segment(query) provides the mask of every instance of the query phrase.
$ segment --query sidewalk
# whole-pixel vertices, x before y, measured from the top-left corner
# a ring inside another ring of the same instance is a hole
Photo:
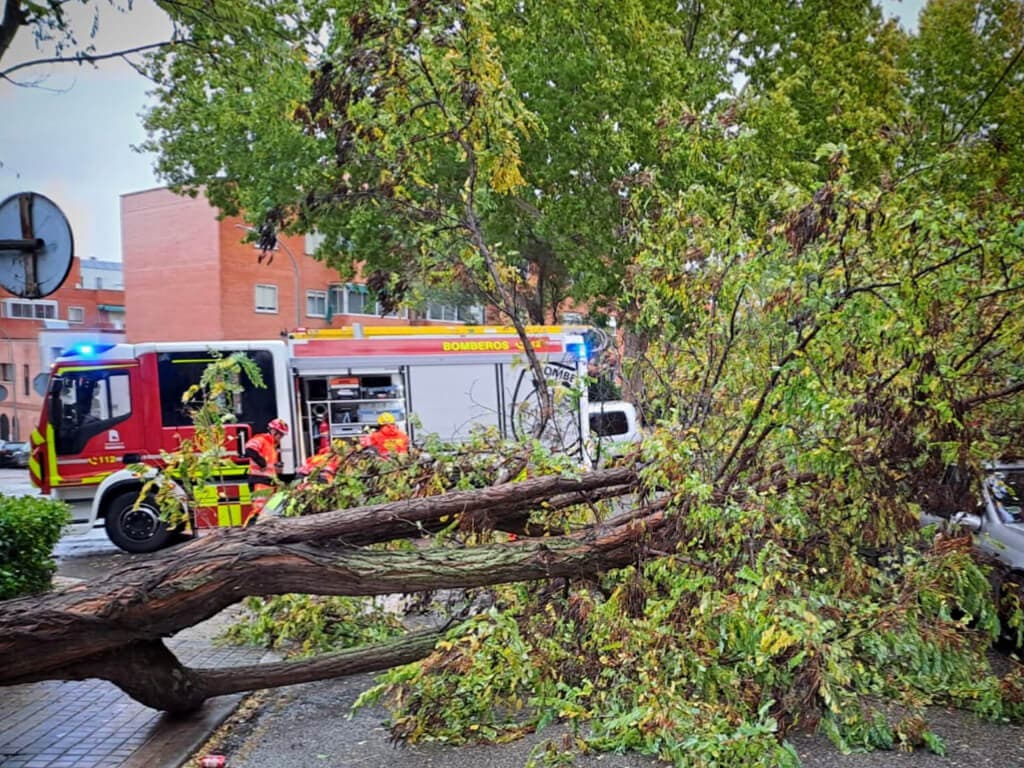
[[[178,768],[235,709],[243,694],[218,697],[208,700],[199,711],[187,716],[171,716],[141,705],[107,681],[89,680],[78,682],[49,681],[6,688],[0,694],[0,768]],[[167,643],[184,665],[212,668],[244,665],[277,658],[261,649],[214,646],[213,639],[230,618],[230,610],[180,633]]]

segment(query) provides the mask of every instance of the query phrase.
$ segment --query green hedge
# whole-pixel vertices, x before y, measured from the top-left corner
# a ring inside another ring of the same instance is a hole
[[[49,590],[56,565],[51,556],[54,547],[70,518],[66,504],[41,497],[0,495],[0,601]]]

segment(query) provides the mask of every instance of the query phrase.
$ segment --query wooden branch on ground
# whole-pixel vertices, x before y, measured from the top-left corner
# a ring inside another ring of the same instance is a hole
[[[356,649],[340,660],[312,660],[214,673],[184,668],[163,643],[163,638],[210,617],[245,597],[295,593],[357,596],[474,587],[548,578],[589,576],[634,562],[664,518],[660,506],[620,516],[569,535],[468,548],[394,552],[361,549],[350,542],[381,541],[381,529],[404,537],[447,516],[485,511],[496,522],[520,516],[523,510],[552,495],[586,494],[610,487],[627,492],[635,489],[635,472],[621,469],[590,473],[578,479],[547,477],[497,487],[290,519],[276,519],[249,529],[228,529],[122,569],[101,583],[80,585],[58,593],[0,603],[0,685],[88,676],[111,680],[143,704],[176,712],[197,707],[207,696],[383,668],[422,657],[434,643],[415,635],[385,648]]]

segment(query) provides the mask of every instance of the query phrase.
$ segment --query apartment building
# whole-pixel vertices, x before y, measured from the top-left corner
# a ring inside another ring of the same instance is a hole
[[[115,343],[124,339],[125,311],[124,291],[114,287],[96,287],[95,279],[88,288],[82,274],[89,275],[88,267],[108,278],[99,285],[116,286],[121,283],[119,262],[90,259],[84,262],[75,258],[66,281],[56,292],[40,300],[23,299],[0,289],[0,440],[25,440],[38,420],[46,379],[51,363],[62,350],[77,343],[106,341]]]
[[[359,323],[381,325],[410,323],[408,312],[382,317],[374,299],[362,283],[341,281],[336,272],[310,256],[316,245],[312,237],[282,236],[276,250],[263,256],[255,244],[243,242],[250,232],[242,220],[235,217],[218,218],[218,213],[204,197],[182,197],[162,188],[122,195],[121,214],[128,340],[132,342],[189,340],[275,338],[297,328],[328,328]],[[481,309],[431,304],[423,313],[424,322],[482,322]]]

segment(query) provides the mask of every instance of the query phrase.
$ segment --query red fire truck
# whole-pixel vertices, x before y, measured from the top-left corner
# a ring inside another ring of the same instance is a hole
[[[283,417],[292,429],[281,445],[282,478],[289,479],[306,458],[316,453],[325,438],[357,438],[385,412],[391,413],[413,440],[433,432],[448,441],[464,440],[475,426],[492,426],[509,439],[529,435],[537,409],[534,379],[526,362],[521,342],[512,328],[484,326],[355,326],[350,328],[292,332],[286,340],[168,342],[81,346],[68,350],[54,363],[39,425],[32,435],[31,478],[41,491],[71,504],[74,530],[85,532],[102,521],[112,542],[130,552],[149,552],[167,545],[175,535],[160,521],[160,511],[151,497],[137,503],[143,480],[126,465],[146,464],[159,471],[162,451],[173,451],[195,431],[181,397],[198,380],[215,353],[244,352],[259,366],[266,388],[247,387],[231,406],[236,420],[227,426],[228,451],[238,463],[226,468],[222,481],[183,501],[192,516],[193,530],[243,523],[253,513],[243,447],[251,435],[265,431],[269,420]],[[544,364],[545,376],[555,386],[573,386],[586,367],[585,328],[535,325],[527,330],[532,346]],[[586,387],[577,387],[577,397],[559,398],[563,405],[544,436],[546,440],[585,459],[590,429]],[[616,423],[635,434],[635,412],[625,403],[620,409],[607,403],[601,405],[600,424]],[[606,418],[611,407],[618,418]]]

